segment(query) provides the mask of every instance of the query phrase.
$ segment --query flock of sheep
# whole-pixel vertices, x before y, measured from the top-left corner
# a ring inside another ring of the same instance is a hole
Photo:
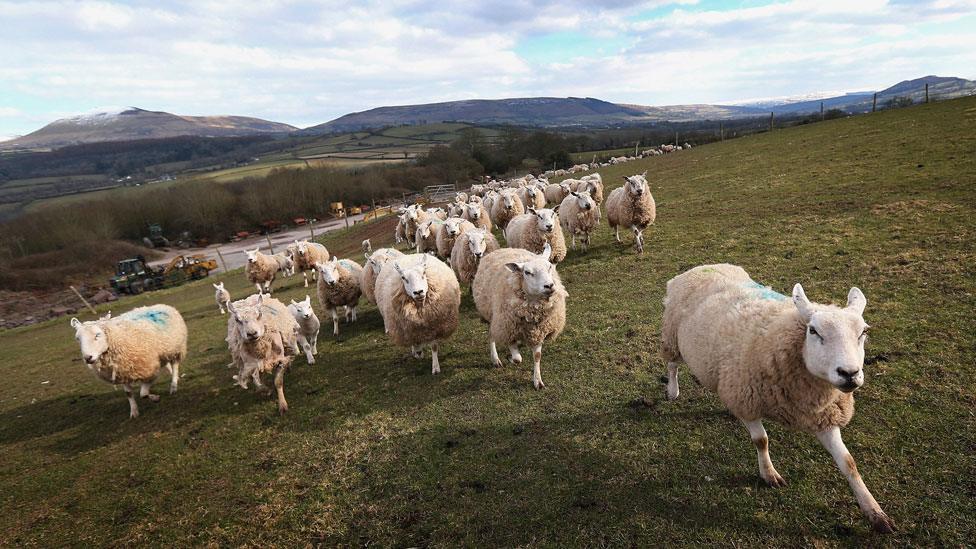
[[[557,338],[566,326],[566,292],[556,268],[567,255],[566,235],[586,249],[606,210],[606,220],[620,242],[619,228],[633,231],[637,252],[644,252],[643,231],[654,222],[657,210],[644,173],[623,178],[625,183],[605,196],[600,173],[549,184],[546,174],[475,185],[445,208],[402,207],[393,239],[409,248],[406,254],[395,247],[373,250],[368,240],[363,242],[364,263],[334,257],[320,244],[298,240],[279,256],[249,250],[245,274],[258,292],[235,302],[220,283],[213,286],[220,313],[229,312],[227,338],[237,385],[263,387],[261,374],[272,374],[280,413],[287,411],[283,376],[294,357],[303,354],[310,365],[315,361],[319,323],[310,298],[287,305],[270,296],[275,275],[302,272],[307,288],[311,272],[320,305],[333,320],[333,335],[339,334],[341,307],[346,323],[355,322],[361,297],[378,306],[388,340],[422,358],[425,345],[431,349],[431,373],[440,373],[439,348],[457,329],[463,284],[470,287],[478,315],[487,323],[490,363],[501,366],[497,345],[507,346],[510,364],[521,364],[520,346],[532,350],[532,384],[537,390],[545,387],[541,373],[542,345]],[[853,417],[853,391],[863,384],[864,345],[868,326],[861,317],[867,301],[859,289],[852,287],[845,307],[811,303],[797,283],[791,299],[753,281],[742,268],[726,264],[698,266],[668,281],[662,330],[662,354],[668,365],[667,398],[678,398],[678,364],[684,362],[703,386],[712,391],[745,426],[756,448],[761,478],[774,487],[786,485],[771,463],[763,419],[771,419],[816,435],[848,481],[864,514],[878,532],[892,532],[894,525],[865,486],[839,432]],[[180,363],[186,355],[187,329],[178,311],[162,304],[88,322],[71,319],[86,365],[104,380],[124,388],[133,418],[139,413],[133,392],[138,385],[141,397],[158,400],[149,390],[163,366],[172,372],[171,392],[176,392]],[[492,230],[499,228],[508,247],[501,247]]]

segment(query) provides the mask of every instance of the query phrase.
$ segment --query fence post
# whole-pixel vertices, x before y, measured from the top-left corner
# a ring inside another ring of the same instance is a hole
[[[308,226],[310,233],[310,239],[314,239],[314,223],[310,218],[308,221],[307,219]]]
[[[675,134],[675,145],[677,148],[678,144],[678,133],[676,129]]]
[[[926,104],[929,103],[929,85],[927,82],[925,85],[925,102]]]
[[[820,103],[820,115],[822,122],[824,119],[824,103],[822,100]]]
[[[873,96],[872,109],[871,113],[876,112],[877,94],[878,93],[874,93]]]
[[[228,267],[227,269],[226,263],[222,255],[219,247],[217,247],[216,250],[218,257],[219,258],[222,265],[225,273],[229,272],[228,271]]]
[[[69,285],[69,288],[77,295],[92,314],[97,314],[95,310],[73,285]]]
[[[720,121],[720,141],[724,141],[724,122]]]
[[[270,236],[270,233],[266,233],[266,237],[271,255],[274,255],[274,250]]]
[[[770,132],[773,131],[774,125],[774,113],[772,112],[770,113],[769,130]]]

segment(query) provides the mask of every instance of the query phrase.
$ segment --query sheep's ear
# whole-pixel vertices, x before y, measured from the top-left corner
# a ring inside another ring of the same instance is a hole
[[[808,322],[812,316],[813,312],[813,308],[804,291],[801,284],[797,283],[793,289],[792,296],[794,303],[798,310],[804,322]]]
[[[369,252],[364,252],[364,256],[367,261],[369,261],[371,257],[371,253]]]
[[[546,242],[543,250],[541,254],[540,253],[541,258],[545,260],[545,261],[549,261],[552,254],[552,248],[549,242]]]
[[[622,176],[622,178],[625,182],[630,180],[629,179],[628,176],[624,176],[626,175]]]
[[[641,176],[645,178],[646,178],[648,172],[647,171],[646,169],[644,172],[642,172]]]
[[[81,326],[81,322],[76,318],[72,318],[70,321],[71,328],[72,327],[76,329],[80,326]]]
[[[304,301],[310,304],[311,303],[310,296],[309,294],[306,294],[306,297]]]
[[[576,192],[577,191],[572,191],[570,194],[575,197],[578,198],[580,198],[580,193]]]
[[[556,204],[552,209],[552,211],[554,214],[558,213],[558,211],[561,205],[561,202],[560,204]]]
[[[294,299],[291,299],[290,302],[291,305],[298,305],[298,301],[297,303]]]
[[[402,268],[397,261],[393,261],[393,265],[396,271],[401,275],[403,274],[403,272]]]
[[[338,260],[337,256],[333,256],[331,262],[334,265],[338,264]]]
[[[861,290],[856,287],[852,287],[849,292],[848,297],[847,309],[851,310],[860,315],[862,314],[866,306],[866,298]]]
[[[535,208],[533,207],[529,207],[527,211],[532,214],[537,216],[537,212]]]
[[[520,263],[516,263],[512,262],[514,263],[506,263],[505,265],[510,271],[514,273],[519,274],[522,272],[522,265],[524,265]]]

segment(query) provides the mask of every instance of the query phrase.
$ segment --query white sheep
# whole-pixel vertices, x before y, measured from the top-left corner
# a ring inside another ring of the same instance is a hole
[[[438,256],[450,261],[455,242],[458,237],[466,232],[475,228],[472,223],[461,218],[448,218],[440,228],[436,236],[436,249]]]
[[[861,290],[851,287],[845,308],[809,302],[800,283],[794,286],[792,300],[753,281],[743,269],[730,264],[698,266],[668,281],[662,329],[662,355],[668,365],[667,395],[671,400],[678,397],[677,363],[683,360],[703,386],[716,393],[732,414],[746,426],[757,449],[760,475],[773,488],[786,485],[770,460],[763,418],[781,422],[790,428],[815,434],[850,484],[861,509],[876,531],[891,532],[894,525],[868,490],[842,440],[840,429],[848,424],[854,414],[853,391],[863,384],[864,345],[868,327],[862,316],[867,302]]]
[[[488,212],[481,203],[467,203],[465,207],[462,218],[468,221],[477,228],[480,228],[489,231],[493,229],[492,221]]]
[[[565,197],[571,192],[571,188],[569,184],[565,182],[562,182],[557,184],[548,184],[544,189],[544,193],[547,203],[548,204],[553,205],[560,204]]]
[[[537,254],[542,252],[547,242],[552,248],[551,259],[553,263],[561,262],[565,257],[567,252],[565,240],[557,217],[560,206],[557,206],[553,209],[529,209],[528,213],[517,216],[510,221],[504,232],[507,245],[512,248],[523,248]]]
[[[282,273],[286,278],[294,274],[294,260],[286,253],[280,252],[269,256],[276,261],[278,267],[278,271]]]
[[[345,307],[345,319],[347,323],[356,321],[359,300],[362,294],[360,283],[362,276],[362,267],[355,261],[333,257],[329,263],[317,263],[316,266],[320,273],[317,291],[320,303],[332,317],[334,328],[334,336],[339,336],[339,319],[337,307]]]
[[[364,254],[366,253],[370,253],[373,251],[372,246],[370,239],[366,239],[361,242],[361,249]]]
[[[367,260],[362,272],[360,286],[363,297],[372,304],[376,304],[375,289],[376,280],[385,263],[392,258],[402,257],[404,254],[394,248],[382,248],[364,256]]]
[[[519,188],[516,192],[523,205],[526,209],[533,208],[540,209],[546,207],[546,199],[543,191],[534,185],[526,185],[526,186]]]
[[[304,287],[309,287],[308,271],[312,271],[313,280],[317,280],[317,271],[315,267],[316,263],[324,263],[330,260],[330,254],[324,245],[306,240],[299,241],[295,239],[295,244],[294,267],[302,272],[304,280]]]
[[[499,244],[494,235],[482,229],[471,229],[460,235],[455,241],[451,254],[450,266],[454,271],[460,283],[465,284],[470,284],[476,275],[480,261],[484,256],[500,248]]]
[[[552,248],[547,244],[541,254],[537,255],[526,250],[508,248],[495,251],[482,259],[472,286],[475,304],[481,318],[489,323],[490,357],[493,365],[501,366],[496,344],[508,345],[511,364],[518,364],[523,361],[519,351],[519,343],[532,348],[533,360],[532,384],[538,390],[545,386],[541,376],[542,342],[554,340],[564,330],[566,319],[565,299],[568,295],[551,260]]]
[[[415,237],[416,249],[416,253],[437,252],[436,240],[444,222],[433,217],[418,225]]]
[[[585,191],[589,192],[594,201],[598,206],[602,205],[604,198],[604,186],[602,176],[598,173],[594,173],[583,176],[579,179],[580,183],[575,186],[572,190],[575,191]]]
[[[157,402],[160,397],[151,393],[151,386],[158,376],[161,368],[165,366],[171,374],[170,394],[177,392],[180,365],[187,353],[187,330],[185,322],[179,312],[171,306],[160,304],[146,307],[140,307],[113,318],[109,315],[98,320],[83,322],[73,317],[69,323],[75,330],[75,337],[79,344],[85,365],[102,380],[123,387],[130,406],[130,418],[139,417],[138,405],[133,395],[133,385],[140,384],[140,397]]]
[[[614,230],[616,241],[620,243],[619,226],[629,227],[634,233],[636,246],[639,253],[643,254],[643,230],[648,226],[654,223],[656,216],[655,202],[647,184],[646,171],[641,174],[627,177],[623,176],[626,182],[623,186],[613,190],[607,198],[606,203],[608,223]]]
[[[459,284],[453,272],[446,264],[428,254],[418,254],[391,260],[382,270],[376,283],[376,297],[387,333],[394,344],[401,346],[410,345],[415,358],[422,357],[422,345],[429,344],[432,352],[432,374],[441,373],[438,355],[440,343],[453,334],[457,327],[461,297]]]
[[[405,239],[411,249],[416,247],[415,237],[418,226],[430,219],[431,214],[424,210],[418,205],[413,205],[408,207],[404,214],[404,227]]]
[[[247,262],[245,265],[245,273],[249,282],[255,285],[256,289],[260,293],[266,292],[271,294],[271,285],[278,270],[278,262],[270,255],[263,254],[257,249],[244,251],[247,257]]]
[[[313,309],[310,296],[306,294],[306,298],[303,301],[297,302],[293,300],[287,308],[292,315],[299,327],[298,338],[298,342],[305,353],[308,364],[314,364],[317,351],[317,339],[320,328],[320,322]]]
[[[236,383],[243,388],[247,388],[249,379],[253,380],[258,391],[264,388],[260,377],[261,373],[273,373],[279,413],[284,414],[288,408],[283,389],[284,373],[294,358],[300,351],[297,338],[300,328],[294,318],[280,301],[260,293],[229,304],[228,334],[226,339],[232,359],[232,365],[238,366],[238,374],[234,376]]]
[[[215,300],[219,308],[221,314],[225,314],[226,305],[230,302],[230,293],[224,288],[224,283],[223,281],[217,284],[212,284],[215,289]]]
[[[560,225],[565,232],[571,235],[572,241],[572,248],[576,250],[576,236],[581,234],[582,249],[587,250],[590,243],[590,235],[596,228],[599,222],[599,207],[586,190],[579,192],[572,192],[560,204],[558,212]]]

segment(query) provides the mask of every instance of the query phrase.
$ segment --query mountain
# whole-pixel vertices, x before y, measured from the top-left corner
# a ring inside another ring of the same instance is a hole
[[[877,92],[877,108],[883,108],[886,102],[895,98],[908,97],[917,103],[925,101],[925,85],[929,84],[929,95],[931,100],[943,100],[976,94],[976,81],[953,77],[930,76],[904,81]],[[869,112],[872,107],[874,92],[868,91],[848,94],[809,101],[790,102],[768,107],[765,112],[775,112],[779,114],[803,114],[820,111],[820,101],[823,101],[825,110],[834,108],[853,113]]]
[[[289,125],[255,118],[238,116],[182,116],[160,111],[149,111],[134,107],[126,107],[99,111],[57,120],[32,133],[8,141],[0,142],[0,149],[53,149],[69,145],[113,141],[125,141],[186,136],[209,137],[228,137],[291,132],[298,129]]]

